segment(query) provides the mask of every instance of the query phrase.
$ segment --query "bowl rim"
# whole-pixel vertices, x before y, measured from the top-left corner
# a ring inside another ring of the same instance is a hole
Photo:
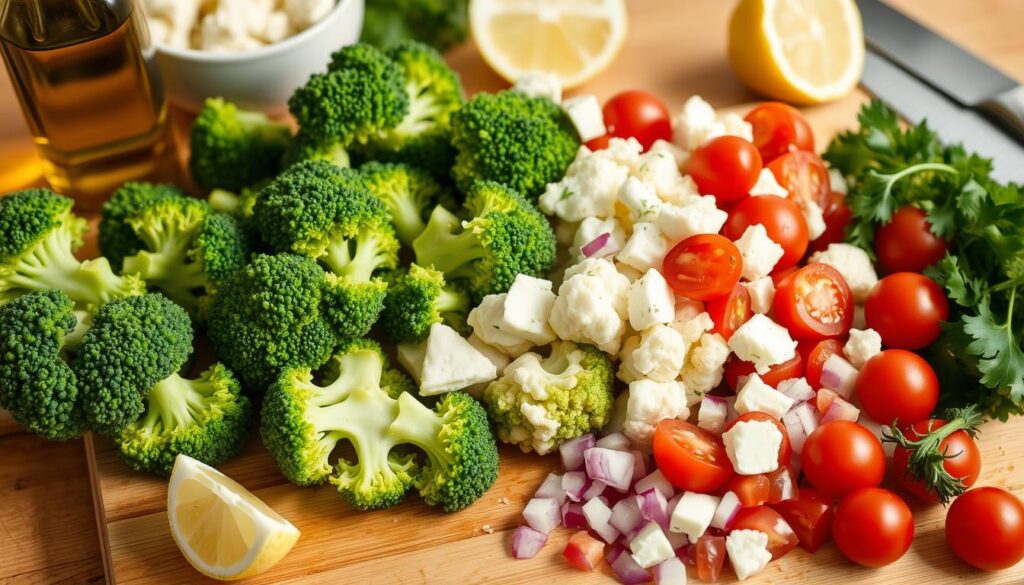
[[[335,6],[330,13],[313,25],[297,34],[281,41],[254,50],[238,52],[216,52],[190,48],[184,49],[169,46],[162,43],[154,42],[153,46],[159,52],[182,60],[200,63],[235,63],[273,56],[285,52],[330,26],[335,18],[350,5],[361,0],[337,0]]]

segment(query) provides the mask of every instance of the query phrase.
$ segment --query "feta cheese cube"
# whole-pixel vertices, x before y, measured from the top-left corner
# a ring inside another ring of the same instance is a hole
[[[772,556],[768,549],[768,535],[758,530],[743,529],[730,532],[726,539],[726,548],[728,557],[738,579],[742,581],[763,570],[771,560]]]
[[[407,372],[418,384],[421,378],[427,343],[425,341],[416,344],[406,343],[397,345],[396,350],[399,363],[404,367]]]
[[[824,251],[815,253],[810,257],[809,262],[826,264],[832,267],[842,275],[846,281],[856,302],[863,303],[871,290],[878,281],[878,276],[866,252],[860,248],[849,244],[841,243],[833,243]]]
[[[630,266],[616,261],[615,267],[618,273],[626,277],[631,284],[643,277],[644,273]]]
[[[699,96],[691,96],[685,103],[682,112],[675,122],[675,142],[685,150],[693,151],[703,143],[717,122],[717,115],[713,107]]]
[[[664,561],[675,557],[675,551],[658,523],[650,522],[630,541],[630,551],[635,562],[645,569],[650,568]]]
[[[722,135],[736,136],[744,139],[749,142],[753,142],[753,126],[737,113],[729,112],[719,117],[718,121],[722,128]]]
[[[881,352],[882,342],[880,335],[875,330],[871,329],[862,330],[856,329],[851,329],[848,340],[843,349],[843,353],[855,368],[861,369],[867,361],[876,355]]]
[[[814,241],[821,237],[827,229],[827,226],[824,217],[824,212],[820,206],[814,201],[803,201],[799,207],[805,219],[808,228],[809,240]]]
[[[784,253],[784,248],[769,238],[765,227],[761,224],[755,224],[747,228],[739,240],[735,242],[743,258],[743,278],[750,282],[769,275]]]
[[[744,475],[754,475],[776,471],[779,467],[779,452],[782,442],[782,434],[772,421],[740,421],[722,435],[728,457],[732,463],[737,474]]]
[[[579,224],[572,242],[570,253],[578,262],[584,258],[581,249],[603,234],[610,234],[608,241],[598,252],[592,253],[587,257],[606,257],[613,256],[621,250],[627,241],[625,231],[617,219],[613,218],[603,219],[596,217],[587,217]]]
[[[660,267],[668,250],[668,245],[657,226],[652,223],[636,223],[634,227],[633,234],[617,258],[621,262],[626,264],[642,272],[646,272],[652,268]]]
[[[500,329],[527,340],[538,346],[550,343],[557,338],[548,323],[556,297],[552,290],[552,281],[535,278],[521,273],[515,279],[506,296],[501,320],[498,324]]]
[[[619,200],[629,212],[630,219],[633,223],[648,222],[653,222],[657,220],[660,209],[663,204],[653,188],[634,177],[629,177],[622,185],[619,192]]]
[[[512,357],[517,357],[533,347],[533,343],[518,335],[501,327],[504,320],[504,310],[507,294],[489,295],[482,300],[481,304],[470,312],[467,321],[476,336],[485,343]]]
[[[729,409],[726,403],[708,398],[702,400],[700,408],[698,412],[698,426],[715,434],[720,434],[724,432],[727,421]]]
[[[677,200],[688,195],[698,195],[696,185],[688,176],[685,180],[679,169],[676,157],[673,153],[663,147],[657,150],[653,148],[641,156],[640,163],[632,176],[651,188],[664,201]]]
[[[658,269],[651,268],[638,280],[631,285],[628,300],[629,318],[632,328],[637,331],[643,331],[655,324],[668,324],[674,320],[675,312],[675,295]]]
[[[471,345],[491,362],[495,366],[497,377],[501,377],[505,369],[511,362],[511,358],[507,355],[496,348],[485,343],[477,335],[473,334],[468,337],[467,341]],[[489,382],[485,382],[472,385],[466,388],[466,392],[477,398],[481,397]],[[399,346],[399,360],[402,364],[401,346]],[[419,375],[414,377],[419,382]]]
[[[785,198],[789,195],[788,191],[779,184],[773,172],[767,168],[763,168],[757,181],[750,191],[750,195],[755,196],[775,196]]]
[[[705,532],[709,526],[721,499],[711,495],[688,491],[684,493],[674,509],[670,521],[670,531],[686,534],[690,541],[695,543]]]
[[[842,172],[834,168],[830,168],[829,172],[831,187],[832,191],[846,195],[848,194],[848,185]]]
[[[492,381],[498,377],[495,365],[478,351],[456,331],[442,323],[435,323],[431,328],[427,341],[420,382],[420,395],[431,396],[462,389],[474,384]]]
[[[738,393],[735,405],[736,411],[741,414],[752,412],[764,412],[778,419],[785,415],[794,404],[794,400],[768,385],[756,374],[751,374]]]
[[[717,208],[714,196],[700,196],[688,198],[678,205],[665,205],[661,207],[658,217],[658,223],[664,235],[674,243],[699,234],[716,234],[721,230],[728,218],[728,213]]]
[[[555,75],[541,71],[531,71],[520,75],[516,80],[514,85],[513,90],[535,98],[546,98],[557,104],[562,101],[562,87],[559,78]]]
[[[569,98],[562,103],[563,108],[575,126],[582,142],[586,142],[605,135],[607,132],[600,103],[595,95],[586,94]]]
[[[775,292],[774,282],[770,276],[766,276],[744,284],[750,296],[751,308],[754,313],[762,314],[766,314],[770,312],[774,300]]]
[[[783,363],[793,358],[796,354],[797,342],[790,337],[789,332],[766,316],[761,314],[755,314],[735,332],[728,342],[729,347],[741,360],[753,363],[758,374],[765,374],[775,365]]]

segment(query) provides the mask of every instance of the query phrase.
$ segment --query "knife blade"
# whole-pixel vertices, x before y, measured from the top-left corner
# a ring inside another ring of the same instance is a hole
[[[930,85],[962,106],[974,109],[989,117],[1016,140],[1024,146],[1024,88],[1017,82],[960,47],[879,0],[858,0],[864,25],[866,43],[874,52]]]

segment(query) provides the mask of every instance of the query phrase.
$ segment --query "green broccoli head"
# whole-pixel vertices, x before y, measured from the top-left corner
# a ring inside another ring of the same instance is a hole
[[[338,340],[327,314],[325,294],[328,286],[324,271],[310,258],[287,254],[257,255],[252,262],[223,283],[214,298],[210,312],[208,332],[221,359],[237,374],[247,389],[262,390],[271,384],[282,369],[292,367],[314,367],[324,362],[330,355]]]
[[[237,191],[271,177],[279,170],[283,156],[291,141],[291,130],[286,124],[275,122],[262,113],[244,111],[220,98],[212,98],[207,100],[202,110],[192,126],[190,167],[193,178],[200,187],[207,191],[217,188]]]
[[[464,328],[470,305],[468,296],[461,286],[455,283],[447,284],[442,273],[431,268],[425,268],[413,263],[407,270],[398,270],[390,276],[384,307],[378,324],[382,333],[395,343],[415,343],[425,339],[434,323],[444,322],[457,329]]]
[[[170,197],[184,197],[185,193],[174,185],[139,182],[130,182],[122,185],[102,207],[98,239],[100,250],[116,270],[120,271],[124,258],[134,255],[143,249],[144,244],[126,220],[137,213],[139,209],[155,200]]]
[[[81,262],[73,254],[82,244],[82,239],[87,227],[86,221],[72,214],[73,201],[43,189],[33,189],[14,193],[0,199],[0,305],[31,291],[56,289],[65,291],[78,309],[93,312],[112,299],[141,294],[145,291],[145,284],[135,276],[117,276],[105,258]]]
[[[573,160],[580,145],[578,134],[566,113],[556,104],[547,99],[530,97],[520,92],[505,91],[495,94],[478,94],[463,107],[452,115],[451,122],[454,146],[457,153],[452,175],[461,190],[466,191],[478,180],[495,181],[506,185],[534,201],[543,192],[547,184],[560,180]]]
[[[428,173],[416,167],[404,164],[395,164],[372,162],[362,166],[359,170],[367,187],[384,205],[389,213],[398,238],[404,244],[409,245],[424,231],[431,209],[438,204],[444,190],[440,184]]]
[[[65,360],[68,337],[77,327],[73,301],[61,291],[49,290],[28,293],[0,307],[0,407],[9,410],[14,419],[29,431],[51,440],[63,441],[81,436],[85,429],[85,418],[79,394],[77,377]]]
[[[156,383],[147,395],[145,412],[140,419],[128,425],[115,439],[119,455],[134,470],[169,475],[178,454],[185,454],[209,465],[217,466],[240,452],[246,443],[251,417],[250,401],[241,394],[240,384],[230,370],[220,364],[215,364],[196,379],[187,379],[174,374]]]
[[[524,452],[534,450],[542,455],[550,452],[564,441],[601,429],[609,419],[613,403],[614,367],[608,356],[603,352],[591,346],[574,344],[570,342],[555,342],[547,359],[533,353],[524,354],[506,368],[502,378],[491,383],[484,392],[483,401],[500,439],[504,442],[519,445]]]
[[[145,409],[147,395],[156,384],[176,373],[191,355],[194,336],[190,319],[185,310],[160,294],[147,294],[113,301],[105,306],[97,313],[72,365],[78,379],[83,398],[83,406],[91,427],[99,432],[113,436],[138,419]]]
[[[383,48],[392,46],[406,39],[412,39],[431,45],[442,52],[465,41],[468,31],[468,0],[374,0],[367,3],[361,40]]]
[[[351,166],[351,158],[345,143],[340,141],[324,141],[313,138],[307,133],[300,130],[285,156],[285,164],[286,168],[295,164],[309,160],[320,160],[328,162],[340,167],[347,168]]]
[[[435,208],[425,230],[413,243],[418,264],[440,270],[447,279],[467,279],[473,302],[478,302],[486,295],[506,292],[520,273],[543,278],[554,264],[556,253],[555,235],[548,221],[532,205],[510,189],[494,182],[481,182],[474,185],[466,199],[465,210],[470,219],[464,222],[442,207]]]

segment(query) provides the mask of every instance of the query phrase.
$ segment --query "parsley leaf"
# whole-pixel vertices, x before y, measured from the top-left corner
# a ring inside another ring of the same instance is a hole
[[[977,366],[982,373],[981,382],[990,387],[1007,387],[1014,402],[1024,401],[1024,352],[1014,337],[1012,326],[1012,307],[1016,289],[1011,292],[1010,314],[1005,323],[997,323],[987,304],[978,305],[978,315],[963,315],[964,331],[974,339],[968,346],[968,351],[981,358]]]

